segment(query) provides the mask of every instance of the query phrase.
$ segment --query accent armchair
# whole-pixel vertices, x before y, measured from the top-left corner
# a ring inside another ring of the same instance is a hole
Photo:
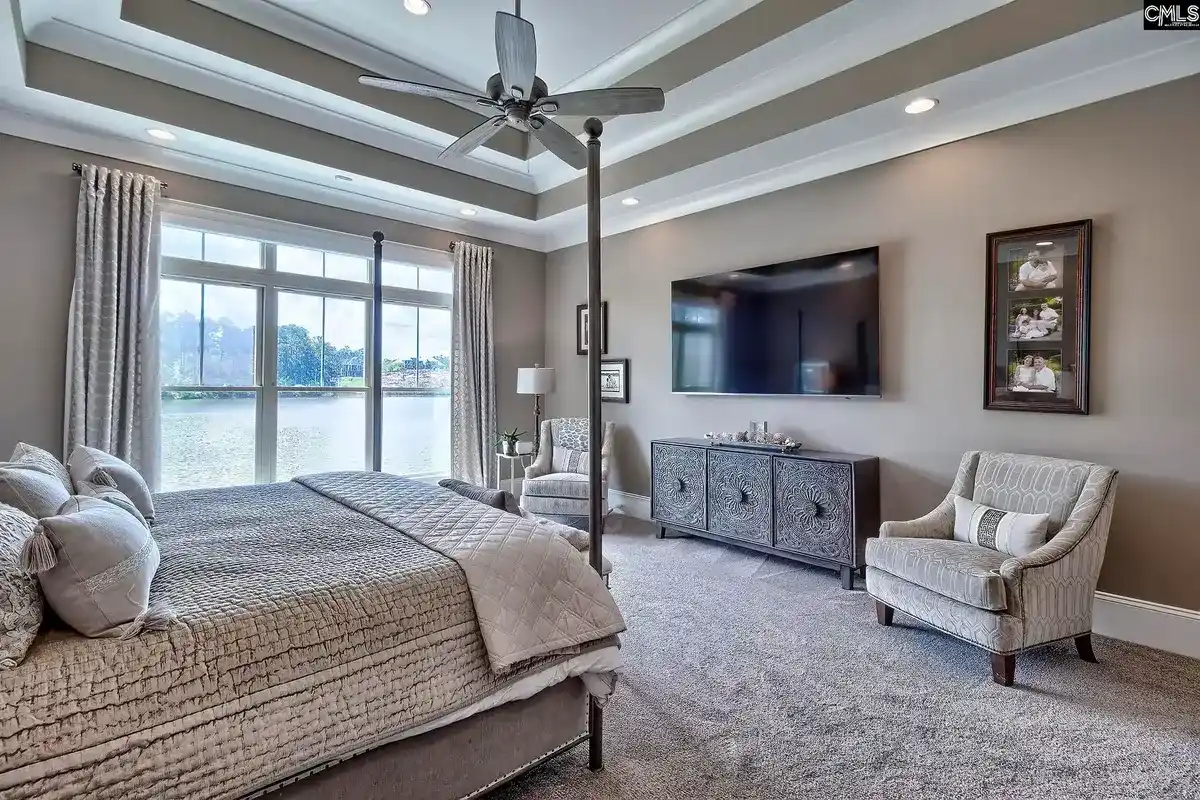
[[[539,449],[534,461],[525,471],[525,479],[522,491],[521,507],[530,514],[584,530],[589,528],[589,458],[588,443],[589,423],[587,418],[559,418],[542,421],[540,429]],[[609,421],[604,427],[601,452],[602,458],[602,484],[606,498],[610,456],[615,425]]]
[[[937,629],[991,652],[993,680],[1008,687],[1013,683],[1017,654],[1025,649],[1072,638],[1082,659],[1095,662],[1090,639],[1094,593],[1104,556],[1118,481],[1117,470],[1089,463],[1026,455],[975,451],[964,454],[951,491],[936,509],[915,521],[882,523],[879,539],[868,540],[866,551],[866,590],[875,600],[879,624],[890,626],[897,609]],[[1049,514],[1049,541],[1030,554],[1018,557],[953,539],[956,495],[1005,511]]]

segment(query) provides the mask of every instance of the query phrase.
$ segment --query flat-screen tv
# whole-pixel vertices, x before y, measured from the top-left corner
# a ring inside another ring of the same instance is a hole
[[[879,249],[875,247],[676,281],[672,285],[672,382],[674,392],[723,394],[880,396]]]

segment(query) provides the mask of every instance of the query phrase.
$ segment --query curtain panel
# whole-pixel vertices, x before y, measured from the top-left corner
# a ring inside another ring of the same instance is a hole
[[[454,291],[452,321],[452,357],[451,464],[453,477],[480,485],[491,485],[494,469],[493,446],[496,422],[496,403],[492,281],[493,253],[491,248],[458,241],[454,248]]]
[[[75,274],[70,307],[67,352],[64,433],[64,461],[80,443],[102,450],[125,460],[140,471],[151,487],[157,489],[159,476],[160,416],[158,309],[160,279],[158,207],[162,184],[154,178],[86,164],[82,167],[77,216]]]

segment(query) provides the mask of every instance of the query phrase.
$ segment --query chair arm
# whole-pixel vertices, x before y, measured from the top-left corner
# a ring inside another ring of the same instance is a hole
[[[918,519],[906,521],[887,521],[882,523],[879,534],[881,538],[914,538],[947,539],[952,538],[954,517],[953,493],[950,493],[937,508]]]
[[[534,463],[524,468],[524,475],[525,479],[534,479],[551,473],[545,469],[543,465],[535,461]]]

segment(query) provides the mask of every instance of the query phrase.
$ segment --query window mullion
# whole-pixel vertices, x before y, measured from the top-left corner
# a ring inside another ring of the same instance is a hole
[[[276,481],[277,465],[278,413],[278,311],[279,291],[272,287],[263,289],[263,323],[261,328],[262,346],[262,373],[256,448],[258,456],[259,482],[272,482]],[[267,245],[264,252],[264,263],[268,274],[274,274],[275,266],[275,245]]]

